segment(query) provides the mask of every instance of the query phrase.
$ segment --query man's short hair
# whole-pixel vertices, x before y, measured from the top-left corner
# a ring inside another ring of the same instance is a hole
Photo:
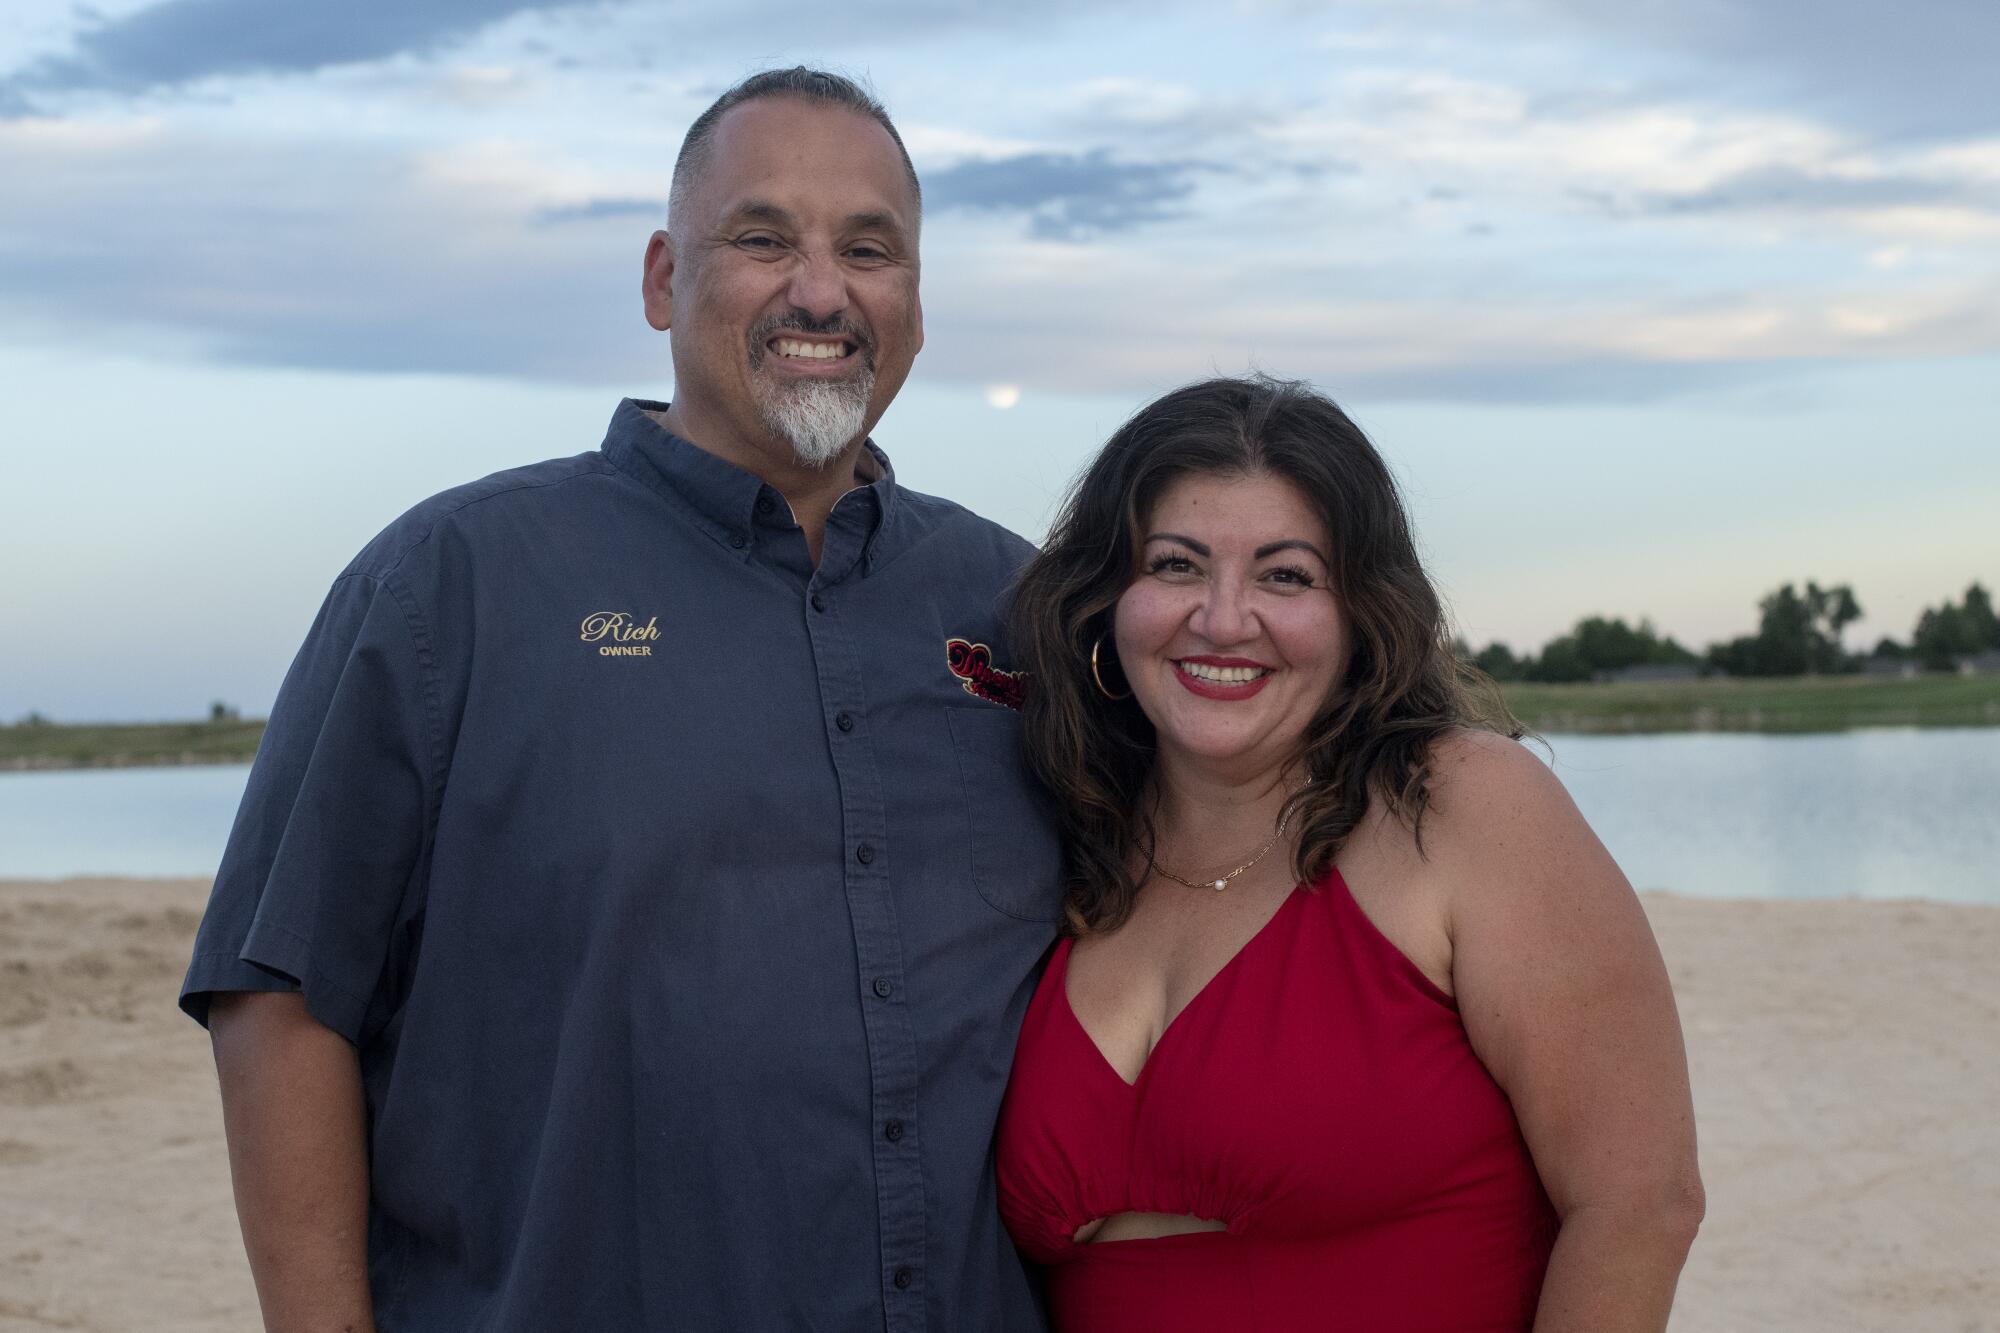
[[[921,215],[921,188],[913,165],[899,133],[881,102],[862,85],[844,76],[803,66],[757,72],[727,90],[694,121],[684,139],[675,164],[669,198],[669,228],[682,213],[695,181],[707,163],[717,125],[728,111],[747,102],[766,98],[789,97],[847,109],[869,117],[884,129],[895,144]]]

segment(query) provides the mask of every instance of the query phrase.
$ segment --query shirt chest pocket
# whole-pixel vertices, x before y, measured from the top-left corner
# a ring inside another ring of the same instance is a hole
[[[967,826],[964,844],[970,856],[969,879],[981,898],[998,911],[1021,920],[1052,923],[1061,917],[1060,857],[1052,808],[1044,791],[1028,772],[1022,752],[1019,719],[996,705],[989,711],[955,707],[947,712],[962,790],[959,806]]]

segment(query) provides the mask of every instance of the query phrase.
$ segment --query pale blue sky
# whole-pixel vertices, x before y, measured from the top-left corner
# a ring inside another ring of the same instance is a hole
[[[500,467],[594,447],[619,395],[671,396],[665,342],[639,318],[637,267],[685,124],[726,84],[761,65],[807,60],[869,77],[899,120],[926,185],[926,352],[877,435],[910,485],[954,497],[1034,537],[1073,471],[1129,410],[1185,378],[1252,367],[1310,378],[1350,408],[1405,479],[1435,571],[1469,637],[1533,648],[1586,612],[1650,617],[1691,646],[1751,629],[1756,597],[1783,580],[1853,583],[1868,614],[1850,641],[1906,635],[1919,608],[2000,572],[2000,104],[1989,93],[2000,8],[1982,0],[1880,6],[1847,0],[1797,7],[1699,0],[1664,7],[1600,0],[1011,4],[863,0],[838,8],[732,4],[695,19],[661,4],[358,0],[340,7],[215,0],[80,5],[14,0],[0,26],[0,563],[0,718],[192,716],[215,697],[261,712],[330,578],[373,532],[422,495]]]

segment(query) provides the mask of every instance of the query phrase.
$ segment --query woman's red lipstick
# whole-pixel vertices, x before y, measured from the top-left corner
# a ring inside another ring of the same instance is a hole
[[[1263,689],[1272,677],[1273,671],[1263,664],[1250,659],[1197,655],[1173,661],[1175,679],[1191,692],[1201,697],[1223,701],[1240,701],[1253,697]],[[1263,673],[1247,681],[1226,683],[1203,679],[1189,673],[1185,668],[1188,664],[1219,668],[1255,668]]]

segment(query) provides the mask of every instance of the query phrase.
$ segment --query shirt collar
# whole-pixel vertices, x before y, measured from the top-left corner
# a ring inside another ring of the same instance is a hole
[[[656,491],[682,503],[699,525],[720,543],[747,553],[756,540],[755,505],[765,493],[783,504],[783,497],[754,474],[665,429],[649,412],[665,412],[668,403],[625,398],[614,412],[601,450],[612,464]],[[892,524],[899,490],[890,458],[870,439],[863,442],[864,457],[857,460],[857,490],[868,492],[872,503],[856,506],[851,493],[843,498],[835,513],[861,508],[868,518],[861,554],[865,567],[872,562],[875,545]],[[859,480],[872,473],[872,481]]]

